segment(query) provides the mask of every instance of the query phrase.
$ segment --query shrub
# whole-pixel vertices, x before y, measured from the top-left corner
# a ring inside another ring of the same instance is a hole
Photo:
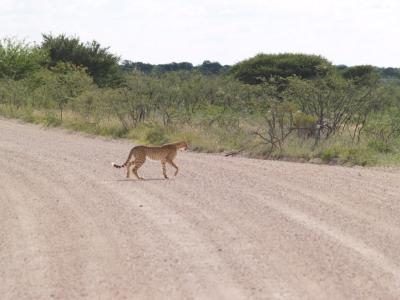
[[[380,152],[388,152],[392,150],[393,146],[396,141],[400,136],[400,111],[397,109],[390,109],[388,111],[374,115],[374,118],[366,125],[365,132],[369,140],[369,146],[374,149]]]
[[[44,122],[45,126],[50,127],[56,127],[61,125],[62,123],[62,121],[58,118],[54,112],[46,112],[44,119]]]
[[[338,157],[338,154],[337,149],[333,148],[327,148],[322,151],[321,156],[322,161],[327,162],[329,162],[333,160],[333,159]]]

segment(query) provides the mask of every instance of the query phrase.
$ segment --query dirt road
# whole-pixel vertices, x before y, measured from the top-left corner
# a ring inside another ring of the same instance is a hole
[[[147,181],[125,180],[125,172],[111,167],[110,162],[124,162],[132,145],[127,141],[116,141],[90,137],[0,119],[0,299],[400,299],[400,171],[338,167],[221,157],[216,155],[178,153],[177,162],[182,172],[175,178],[163,181],[160,163],[148,161],[140,171]]]

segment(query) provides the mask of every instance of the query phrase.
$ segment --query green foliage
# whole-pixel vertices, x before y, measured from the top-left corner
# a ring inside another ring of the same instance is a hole
[[[397,141],[400,137],[400,110],[393,108],[383,112],[379,113],[373,116],[373,117],[367,125],[366,124],[365,133],[369,141],[369,146],[375,150],[382,152],[388,152],[392,150]]]
[[[47,111],[44,118],[44,124],[48,127],[53,127],[60,126],[62,122],[63,121],[58,118],[57,117],[55,113],[51,111]]]
[[[285,142],[285,141],[290,135],[294,129],[294,115],[297,109],[296,103],[279,98],[278,96],[276,87],[272,85],[266,84],[265,87],[265,103],[262,108],[265,124],[265,128],[259,129],[253,133],[262,140],[269,148],[269,155],[273,154],[277,150],[281,153]]]
[[[92,83],[92,79],[87,75],[85,70],[74,65],[60,62],[55,66],[51,68],[51,72],[42,74],[47,76],[41,80],[45,81],[43,92],[56,103],[60,113],[60,119],[62,120],[64,108],[71,100],[78,96],[90,87]]]
[[[340,150],[338,146],[339,145],[335,145],[333,146],[332,146],[322,150],[320,157],[324,162],[330,162],[332,161],[339,156]]]
[[[224,73],[228,71],[228,70],[227,66],[222,66],[220,63],[216,62],[212,62],[207,60],[197,67],[197,68],[202,74],[207,75],[216,75]]]
[[[145,140],[149,143],[154,145],[158,145],[165,144],[168,140],[163,131],[160,127],[153,127],[146,131],[145,136]]]
[[[370,76],[371,74],[375,72],[375,68],[373,66],[369,65],[358,65],[360,66],[356,66],[344,68],[342,72],[341,73],[344,78],[349,79],[354,79],[366,77]]]
[[[313,115],[309,115],[299,110],[293,113],[293,127],[297,132],[298,136],[309,137],[310,137],[314,135],[317,123],[317,117]]]
[[[121,69],[126,72],[141,72],[148,75],[152,73],[155,67],[154,65],[146,63],[138,62],[133,62],[128,60],[124,60],[121,65]]]
[[[391,67],[387,68],[382,68],[378,69],[380,74],[381,74],[381,77],[385,79],[400,79],[400,68],[394,68]]]
[[[336,69],[347,78],[350,78],[354,76],[352,75],[358,75],[358,76],[363,74],[374,73],[379,76],[380,79],[385,80],[399,80],[400,78],[400,68],[395,68],[391,67],[385,68],[375,67],[377,66],[364,65],[349,67],[345,65],[339,65],[335,67],[337,68]]]
[[[205,61],[201,66],[193,66],[189,63],[176,63],[159,65],[125,62],[115,71],[118,59],[96,43],[81,43],[78,38],[46,36],[41,48],[14,41],[2,44],[0,66],[4,73],[0,77],[0,114],[30,122],[43,123],[47,126],[62,126],[69,129],[109,136],[133,139],[137,142],[157,145],[178,140],[187,140],[194,151],[241,153],[248,156],[322,161],[328,163],[343,163],[365,165],[400,163],[400,84],[394,79],[379,80],[381,70],[370,66],[338,67],[334,70],[324,58],[297,54],[261,55],[237,65],[233,71],[236,77],[249,74],[261,84],[248,84],[226,74],[226,67],[215,62]]]
[[[376,98],[374,96],[376,86],[361,86],[337,76],[334,72],[324,77],[311,80],[302,80],[296,77],[289,79],[289,87],[285,94],[288,97],[299,104],[300,110],[306,114],[314,117],[316,121],[314,136],[317,142],[321,136],[328,138],[332,135],[342,132],[344,128],[354,121],[358,124],[364,124],[371,111],[371,105]],[[360,126],[356,125],[356,129]]]
[[[174,63],[166,64],[160,64],[155,66],[153,70],[155,73],[159,74],[163,74],[168,72],[185,71],[191,71],[193,70],[193,66],[191,63],[185,62],[178,63],[172,62]]]
[[[25,80],[19,80],[19,81],[11,79],[2,79],[0,82],[0,104],[4,104],[8,107],[10,111],[17,109],[17,110],[22,108],[31,107],[32,103],[32,99],[30,94],[30,90],[27,85]]]
[[[355,84],[360,85],[367,86],[371,86],[376,84],[379,78],[379,76],[378,72],[376,68],[370,65],[358,65],[360,66],[356,66],[345,68],[342,72],[341,70],[341,74],[345,79],[352,80]]]
[[[50,34],[43,34],[43,41],[41,47],[48,52],[50,59],[50,66],[55,66],[60,62],[69,63],[81,67],[87,68],[89,74],[92,76],[95,83],[101,86],[112,85],[119,82],[119,74],[118,57],[110,53],[108,48],[103,48],[98,42],[94,41],[85,43],[81,42],[79,38],[75,37],[69,37],[65,35],[54,36]]]
[[[9,78],[17,80],[24,78],[28,76],[33,72],[39,69],[42,65],[46,63],[47,59],[46,53],[36,46],[32,46],[25,42],[7,38],[7,39],[0,40],[0,78]]]
[[[366,149],[362,147],[350,147],[348,148],[344,148],[341,154],[340,155],[342,160],[348,162],[349,162],[355,165],[365,166],[368,165],[375,165],[377,161],[377,158],[371,152]]]
[[[300,54],[288,54],[260,54],[252,58],[243,61],[233,66],[231,72],[234,76],[236,78],[243,82],[250,84],[259,84],[263,82],[263,79],[270,79],[271,77],[286,78],[293,76],[297,76],[303,79],[312,79],[320,76],[324,76],[331,68],[330,62],[320,56]]]
[[[147,75],[153,74],[163,75],[167,73],[174,72],[179,72],[183,71],[192,72],[199,72],[204,75],[217,75],[226,74],[230,67],[228,66],[223,66],[217,62],[213,62],[206,60],[201,65],[195,66],[188,62],[183,62],[177,63],[175,62],[167,64],[161,64],[155,65],[146,63],[138,62],[133,62],[128,60],[124,60],[121,65],[121,69],[126,72],[135,72],[139,71]]]

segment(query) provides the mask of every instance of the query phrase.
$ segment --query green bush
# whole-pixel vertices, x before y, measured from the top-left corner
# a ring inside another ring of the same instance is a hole
[[[374,157],[372,153],[367,149],[360,147],[358,148],[354,147],[352,148],[348,148],[344,149],[340,155],[340,156],[344,161],[349,162],[350,162],[355,165],[365,166],[368,165],[374,165],[376,162],[376,157]]]
[[[262,83],[262,78],[268,79],[272,77],[279,77],[286,78],[294,75],[306,79],[314,78],[320,75],[324,75],[331,67],[331,63],[321,56],[301,54],[284,53],[282,54],[259,54],[253,57],[238,63],[232,67],[231,72],[236,78],[246,83],[253,84],[257,84]]]
[[[369,146],[373,149],[380,152],[388,152],[392,151],[395,143],[400,136],[400,110],[396,108],[392,108],[384,112],[379,113],[374,115],[373,117],[367,125],[365,129],[366,136],[369,140]]]
[[[203,76],[201,72],[187,70],[183,72],[151,72],[147,75],[137,71],[125,71],[123,76],[111,76],[117,64],[118,59],[96,43],[90,44],[81,43],[77,38],[45,36],[42,48],[12,41],[0,42],[0,113],[8,117],[19,118],[29,122],[43,123],[47,126],[60,126],[74,130],[115,137],[132,139],[136,143],[159,145],[180,140],[188,141],[191,149],[204,152],[217,152],[242,153],[250,157],[295,160],[319,158],[326,163],[347,162],[360,165],[386,164],[400,162],[400,86],[398,81],[378,81],[371,67],[348,68],[343,76],[339,75],[328,61],[322,57],[296,54],[260,55],[238,64],[231,70],[238,80],[228,75]],[[97,52],[87,56],[92,50]],[[242,82],[263,84],[246,84]]]
[[[50,127],[56,127],[61,125],[62,123],[62,121],[58,118],[54,112],[46,112],[44,119],[44,122],[45,126]]]
[[[108,127],[101,127],[98,131],[98,133],[102,135],[116,137],[116,138],[120,138],[127,137],[128,132],[124,127],[118,126],[112,126]]]
[[[322,151],[321,156],[322,161],[327,162],[329,162],[333,160],[333,159],[338,157],[338,154],[337,149],[333,148],[327,148]]]
[[[381,140],[370,140],[368,143],[368,147],[375,151],[382,153],[387,153],[391,151],[391,150],[388,144],[387,144]]]
[[[159,145],[164,144],[168,142],[168,139],[165,134],[163,130],[159,130],[161,129],[156,127],[154,128],[149,128],[145,134],[145,138],[150,144]]]
[[[35,120],[35,118],[33,114],[33,109],[29,107],[28,107],[21,109],[21,119],[25,121],[26,122],[33,123]]]

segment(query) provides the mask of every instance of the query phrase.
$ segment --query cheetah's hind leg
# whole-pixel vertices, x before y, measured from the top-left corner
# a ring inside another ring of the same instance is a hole
[[[139,176],[137,170],[138,172],[138,169],[144,164],[144,160],[143,162],[139,162],[135,161],[133,162],[134,166],[132,170],[135,176],[136,176],[138,180],[144,180],[144,178]]]
[[[126,166],[127,169],[127,173],[126,178],[130,178],[130,176],[131,166],[135,163],[133,162],[129,162]]]

